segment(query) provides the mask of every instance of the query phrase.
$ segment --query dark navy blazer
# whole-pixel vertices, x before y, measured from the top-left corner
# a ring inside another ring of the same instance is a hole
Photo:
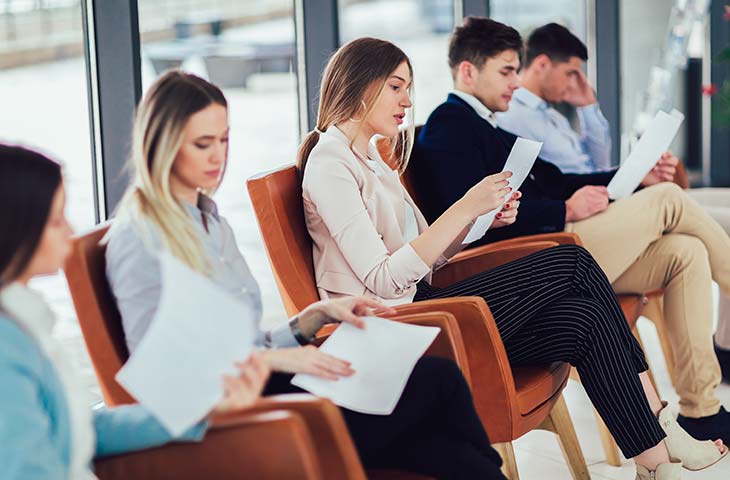
[[[417,190],[417,196],[425,200],[422,211],[430,223],[464,195],[470,188],[485,177],[502,171],[517,136],[498,128],[494,127],[458,96],[450,94],[445,102],[434,110],[421,130],[416,142],[408,169]],[[564,174],[553,164],[538,158],[529,176],[520,189],[523,195],[516,222],[510,226],[490,230],[476,245],[525,235],[563,231],[565,227],[565,201],[578,189],[587,185],[608,185],[616,170],[587,174]]]

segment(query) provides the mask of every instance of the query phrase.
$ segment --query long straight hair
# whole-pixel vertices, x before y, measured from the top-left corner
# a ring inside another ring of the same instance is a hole
[[[197,76],[177,70],[171,70],[161,76],[150,88],[139,105],[135,115],[130,162],[133,173],[133,179],[120,205],[120,212],[132,213],[131,217],[138,220],[142,217],[152,221],[158,228],[164,246],[175,256],[195,270],[205,272],[209,271],[209,263],[195,224],[186,209],[173,195],[170,189],[170,175],[175,160],[182,145],[186,123],[192,115],[213,104],[217,104],[227,108],[227,102],[221,90],[216,86]]]
[[[20,146],[4,145],[0,144],[0,232],[0,289],[15,281],[27,268],[40,242],[50,214],[54,196],[62,184],[62,174],[60,165],[42,154]]]
[[[318,117],[315,130],[308,133],[298,151],[297,166],[301,177],[304,172],[309,155],[319,141],[319,132],[323,132],[334,125],[356,118],[360,121],[367,118],[375,106],[383,91],[387,80],[403,62],[407,63],[412,80],[413,71],[409,58],[402,50],[390,42],[368,37],[363,37],[349,42],[336,51],[329,61],[323,75],[319,97]],[[400,173],[404,171],[413,146],[414,123],[411,116],[408,127],[400,132],[400,144],[397,137],[391,139],[390,143],[394,149],[397,144],[403,145],[396,166]]]

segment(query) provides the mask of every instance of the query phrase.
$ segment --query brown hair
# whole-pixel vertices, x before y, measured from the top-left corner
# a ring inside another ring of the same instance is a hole
[[[450,38],[448,57],[448,62],[452,71],[452,75],[455,79],[458,66],[464,61],[468,61],[480,70],[487,59],[507,50],[514,50],[521,54],[523,43],[520,35],[514,28],[488,18],[470,16],[465,18],[461,26],[456,27]]]
[[[386,81],[402,62],[406,62],[412,79],[413,71],[409,58],[402,50],[390,42],[368,37],[363,37],[352,41],[339,48],[330,59],[324,73],[320,91],[317,123],[315,129],[306,135],[299,149],[297,163],[300,175],[303,175],[309,155],[319,140],[319,132],[323,132],[334,125],[355,117],[365,119],[373,109],[385,86]],[[401,142],[407,147],[402,149],[397,165],[400,172],[404,171],[413,145],[413,122],[411,121],[408,128],[400,132]],[[398,142],[395,137],[391,143],[395,147]]]

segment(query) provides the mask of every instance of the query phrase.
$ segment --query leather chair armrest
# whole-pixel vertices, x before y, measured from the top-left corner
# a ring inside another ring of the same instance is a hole
[[[484,246],[499,248],[518,244],[541,241],[550,241],[555,242],[561,245],[570,245],[570,244],[583,246],[580,238],[577,234],[569,232],[553,232],[555,233],[550,233],[530,235],[504,240],[492,243]]]
[[[285,478],[317,479],[322,478],[319,461],[313,440],[301,415],[290,410],[268,410],[261,412],[245,412],[229,418],[224,422],[217,422],[210,428],[202,442],[176,443],[132,453],[103,458],[95,461],[95,472],[100,480],[139,480],[154,479],[197,480],[203,478],[229,479],[254,478],[263,480]]]
[[[316,452],[318,456],[322,480],[366,480],[365,472],[349,432],[339,409],[335,404],[328,400],[302,393],[269,396],[261,399],[245,412],[264,412],[272,410],[285,410],[294,412],[301,416],[314,443]],[[216,426],[221,422],[226,422],[230,415],[217,416],[213,422]],[[254,475],[246,478],[259,478]]]
[[[557,241],[542,241],[522,242],[499,246],[489,245],[460,252],[441,268],[434,272],[431,283],[437,287],[445,287],[480,273],[521,258],[541,250],[557,246]]]
[[[485,301],[480,297],[457,297],[452,298],[416,302],[396,307],[398,315],[442,311],[452,314],[456,320],[467,356],[469,369],[469,378],[473,379],[471,386],[475,405],[490,438],[503,438],[505,434],[491,429],[495,424],[504,425],[503,418],[498,422],[491,420],[498,413],[500,417],[506,415],[510,418],[515,418],[520,414],[516,399],[516,390],[511,367],[500,335],[490,310]]]
[[[436,327],[440,328],[440,332],[434,341],[426,351],[424,355],[436,356],[449,359],[458,365],[469,385],[471,385],[471,379],[466,350],[459,326],[457,320],[452,314],[441,311],[429,311],[423,313],[401,314],[387,317],[393,320],[410,324],[424,326]]]

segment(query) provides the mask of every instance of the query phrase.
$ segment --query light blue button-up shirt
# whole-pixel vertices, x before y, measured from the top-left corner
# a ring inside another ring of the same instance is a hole
[[[107,236],[108,242],[106,253],[106,275],[120,312],[127,345],[130,353],[134,351],[149,327],[157,310],[161,295],[161,271],[156,251],[163,247],[154,224],[148,220],[135,221],[125,215],[115,220]],[[259,287],[238,247],[232,230],[225,218],[219,215],[214,202],[208,197],[201,195],[197,206],[184,204],[194,221],[212,269],[210,276],[211,280],[242,302],[250,306],[255,313],[257,324],[261,319],[262,307]],[[256,342],[259,346],[288,347],[300,346],[287,323],[269,332],[260,332]]]
[[[576,109],[580,125],[580,133],[574,130],[567,118],[542,99],[525,88],[520,88],[514,92],[508,111],[497,113],[497,119],[501,128],[521,137],[543,142],[539,157],[556,165],[565,173],[590,173],[611,170],[611,141],[608,122],[601,113],[598,103]]]

